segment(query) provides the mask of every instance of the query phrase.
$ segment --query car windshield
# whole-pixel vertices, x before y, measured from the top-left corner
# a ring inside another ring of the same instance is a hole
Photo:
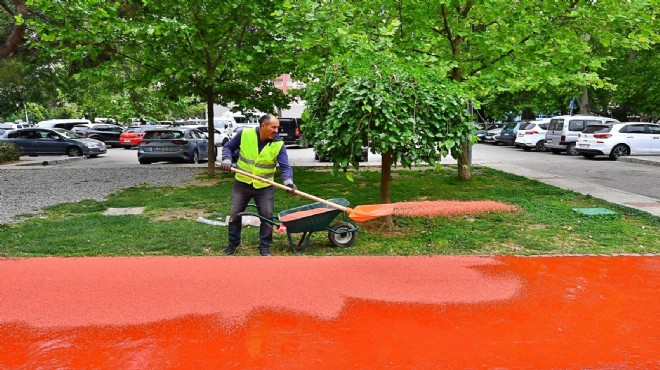
[[[59,128],[55,128],[52,130],[63,136],[67,138],[72,139],[82,138],[82,136],[74,132],[64,129]]]
[[[594,125],[586,127],[583,131],[583,133],[601,133],[608,132],[611,130],[611,126],[601,125]]]

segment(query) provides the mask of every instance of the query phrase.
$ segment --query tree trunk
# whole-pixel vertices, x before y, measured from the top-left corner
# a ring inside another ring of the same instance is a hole
[[[582,95],[578,97],[577,101],[579,108],[579,113],[582,114],[588,115],[592,111],[588,93],[587,89],[585,89],[582,94]]]
[[[391,200],[390,196],[391,192],[391,171],[393,162],[393,158],[392,151],[388,150],[387,152],[382,155],[381,166],[381,178],[380,182],[381,186],[380,193],[380,200],[381,204],[389,204]],[[389,215],[383,218],[385,223],[390,229],[394,229],[394,225],[392,215]]]
[[[214,124],[214,113],[213,109],[214,103],[214,95],[212,91],[207,91],[206,95],[207,105],[207,115],[208,139],[208,175],[214,178],[215,174],[215,163],[216,149],[215,145]]]
[[[471,168],[470,170],[471,164],[471,145],[469,140],[465,140],[461,145],[462,146],[462,150],[457,159],[458,165],[458,176],[459,180],[464,181],[471,181]]]

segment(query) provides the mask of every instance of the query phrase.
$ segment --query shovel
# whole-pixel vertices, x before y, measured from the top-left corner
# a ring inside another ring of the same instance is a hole
[[[287,186],[261,177],[234,167],[232,167],[231,171],[266,183],[291,193],[295,195],[299,195],[314,201],[318,202],[347,213],[349,217],[353,220],[360,222],[390,215],[393,213],[393,205],[389,204],[364,205],[353,208],[346,207],[298,190],[293,190]],[[219,165],[216,161],[216,166],[220,166]]]

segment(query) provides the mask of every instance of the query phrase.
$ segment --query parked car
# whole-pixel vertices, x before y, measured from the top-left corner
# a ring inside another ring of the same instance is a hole
[[[475,133],[479,142],[486,142],[486,136],[488,131],[491,130],[496,129],[500,129],[506,124],[498,122],[496,123],[478,123],[477,125],[477,129],[476,133]]]
[[[528,121],[520,121],[508,123],[503,127],[499,135],[495,140],[495,144],[497,145],[501,144],[506,145],[514,145],[520,127],[527,125]]]
[[[146,131],[138,147],[138,160],[140,164],[148,164],[159,161],[183,161],[196,164],[200,161],[208,159],[208,141],[203,132],[193,128],[161,128]]]
[[[102,141],[107,145],[114,146],[120,146],[120,136],[123,131],[122,127],[118,125],[101,123],[102,124],[95,124],[74,126],[72,131],[82,136]]]
[[[484,138],[484,143],[496,144],[497,146],[497,141],[501,132],[506,124],[507,123],[499,123],[499,125],[494,128],[490,129],[487,130],[485,135]]]
[[[595,116],[577,115],[572,116],[558,116],[552,117],[548,126],[546,133],[546,139],[545,146],[554,154],[558,154],[565,151],[569,155],[577,155],[576,143],[579,133],[589,126],[598,125],[606,125],[620,122],[618,120],[611,118]]]
[[[38,128],[29,128],[7,131],[0,137],[0,141],[14,144],[19,148],[21,155],[35,156],[44,155],[57,155],[80,156],[94,157],[107,152],[106,144],[101,141],[88,138],[84,138],[73,132],[68,130],[56,128],[52,129]]]
[[[278,134],[283,141],[285,145],[296,145],[300,144],[301,132],[299,125],[298,119],[294,118],[278,118],[280,125],[279,129]]]
[[[34,127],[43,128],[48,128],[52,129],[55,128],[59,128],[68,130],[72,130],[76,126],[82,126],[80,125],[88,126],[92,124],[90,120],[84,119],[53,119],[49,120],[39,121]]]
[[[0,126],[0,130],[5,131],[13,130],[23,128],[28,128],[31,126],[26,123],[1,123]]]
[[[147,131],[159,128],[162,126],[148,125],[142,125],[140,126],[130,126],[126,129],[120,135],[120,144],[123,148],[128,149],[139,145],[146,132]]]
[[[610,125],[596,125],[588,127],[580,133],[576,143],[576,151],[586,158],[593,158],[598,155],[606,155],[615,160],[621,156],[636,155],[660,155],[660,124],[637,122],[627,122],[625,123],[617,123]]]
[[[521,148],[526,151],[530,151],[534,149],[538,152],[546,152],[545,143],[545,135],[549,122],[549,118],[544,120],[537,120],[531,121],[526,125],[519,129],[517,135],[514,145]]]

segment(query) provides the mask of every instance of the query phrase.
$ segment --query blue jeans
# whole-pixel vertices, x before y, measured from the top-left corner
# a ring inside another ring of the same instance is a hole
[[[228,230],[229,242],[228,247],[235,248],[241,243],[242,217],[238,213],[245,211],[250,200],[253,198],[260,216],[273,220],[274,198],[274,188],[270,186],[264,188],[256,189],[250,184],[249,185],[235,179],[232,192],[231,201],[230,220],[228,226]],[[269,247],[272,241],[273,228],[271,224],[262,221],[260,225],[260,230],[259,235],[260,241],[258,246],[260,249]]]

